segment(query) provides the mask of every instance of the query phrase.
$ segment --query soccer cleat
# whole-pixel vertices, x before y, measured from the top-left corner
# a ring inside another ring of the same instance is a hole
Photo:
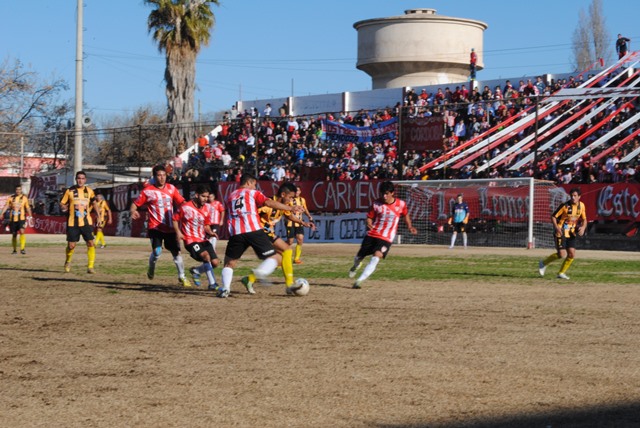
[[[213,283],[215,284],[209,284],[208,286],[208,290],[211,291],[218,291],[219,289],[217,283]]]
[[[541,259],[539,262],[539,275],[543,277],[545,275],[546,267],[544,264],[544,263]]]
[[[216,296],[219,298],[226,298],[229,296],[230,292],[228,289],[223,288],[219,288]]]
[[[12,255],[16,255],[17,254],[17,250],[13,250]]]
[[[182,286],[186,288],[188,288],[192,287],[192,285],[188,278],[184,277],[183,278],[179,278],[179,281]]]
[[[198,267],[193,267],[189,270],[192,276],[193,282],[196,287],[200,287],[201,283],[201,278],[200,280],[201,275],[197,268]]]
[[[71,264],[67,262],[64,265],[64,271],[65,273],[69,273],[71,270]]]
[[[95,274],[95,272],[94,268],[88,268],[87,271],[88,274]]]
[[[26,251],[23,249],[19,252],[23,255],[26,255]]]
[[[149,267],[147,272],[147,276],[150,280],[154,278],[154,268],[150,266]]]
[[[303,261],[299,259],[293,261],[295,262],[293,263],[298,264],[303,264]]]
[[[253,283],[249,281],[249,279],[247,275],[240,280],[245,287],[248,293],[252,295],[256,293],[253,287]]]
[[[361,289],[362,285],[362,281],[358,280],[353,284],[352,288],[355,289]]]
[[[101,245],[100,248],[103,249],[107,246],[105,245]]]
[[[286,294],[289,295],[293,295],[294,293],[294,287],[292,286],[287,286],[286,289]]]
[[[557,278],[561,279],[568,280],[571,278],[569,277],[564,273],[559,273],[557,276]]]
[[[448,249],[452,249],[455,247],[453,246],[449,246]]]
[[[360,262],[356,265],[352,266],[350,270],[349,271],[349,278],[354,278],[356,274],[358,269],[361,267],[362,263],[363,262]]]

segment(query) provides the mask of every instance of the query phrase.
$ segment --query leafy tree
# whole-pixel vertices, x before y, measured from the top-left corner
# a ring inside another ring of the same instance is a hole
[[[167,123],[174,125],[172,129],[169,144],[173,150],[181,142],[186,145],[190,144],[195,141],[194,114],[195,68],[197,55],[202,47],[209,45],[210,31],[216,20],[209,4],[219,5],[219,0],[144,0],[146,4],[151,5],[155,8],[148,16],[148,30],[153,33],[153,37],[157,44],[160,51],[165,53],[166,58],[165,75],[167,103]]]
[[[588,15],[582,8],[579,13],[579,21],[572,38],[573,52],[574,57],[573,61],[576,71],[586,70],[597,61],[601,59],[608,63],[613,56],[612,39],[607,29],[604,15],[602,9],[602,0],[592,0],[588,10]]]

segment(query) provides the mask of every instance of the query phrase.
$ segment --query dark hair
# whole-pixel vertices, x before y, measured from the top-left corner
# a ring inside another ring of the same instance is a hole
[[[76,172],[75,177],[77,180],[78,175],[84,175],[86,178],[86,173],[82,170],[80,170]]]
[[[280,187],[277,192],[278,196],[285,192],[294,192],[294,194],[297,190],[297,186],[294,184],[290,182],[284,182]]]
[[[390,181],[384,181],[380,186],[380,193],[383,194],[388,192],[393,193],[395,190],[395,185]]]
[[[249,181],[254,180],[252,181],[257,181],[256,177],[253,174],[249,173],[244,173],[241,177],[240,184],[241,186],[247,184]]]
[[[163,166],[165,165],[157,165],[153,167],[152,172],[154,177],[156,177],[156,176],[159,171],[164,171],[166,174],[166,168]]]
[[[570,195],[575,192],[576,193],[580,196],[581,195],[581,191],[580,188],[576,187],[570,189],[569,194]]]
[[[457,194],[457,197],[461,197],[465,196],[461,193]]]
[[[195,193],[201,195],[205,193],[210,193],[208,187],[203,184],[200,184],[196,186]]]

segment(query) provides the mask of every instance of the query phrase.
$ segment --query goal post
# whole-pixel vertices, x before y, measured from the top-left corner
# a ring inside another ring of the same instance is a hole
[[[404,222],[400,222],[397,241],[404,244],[420,244],[449,245],[453,228],[447,224],[458,194],[462,194],[464,201],[468,204],[470,213],[469,222],[466,228],[469,246],[530,248],[550,248],[554,246],[552,225],[550,217],[556,207],[567,199],[566,191],[552,182],[527,178],[518,178],[447,180],[396,181],[396,195],[407,202],[410,217],[418,231],[418,235],[410,235]],[[458,238],[457,245],[461,245],[462,239]]]

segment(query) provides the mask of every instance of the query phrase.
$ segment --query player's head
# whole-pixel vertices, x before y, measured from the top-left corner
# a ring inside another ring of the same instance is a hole
[[[86,182],[86,174],[84,171],[80,170],[81,171],[77,171],[75,175],[76,183],[81,186]]]
[[[216,197],[215,192],[210,192],[209,195],[208,202],[211,203],[215,201]]]
[[[460,203],[463,199],[464,195],[461,193],[460,193],[457,195],[457,199]]]
[[[252,174],[248,173],[244,173],[241,177],[240,184],[240,186],[255,186],[255,185],[257,181],[256,177]]]
[[[21,185],[17,185],[15,188],[15,191],[16,195],[21,195],[22,193],[22,187]]]
[[[195,198],[199,203],[201,205],[208,202],[209,194],[210,193],[208,187],[202,184],[198,184],[195,190]]]
[[[581,196],[581,192],[580,188],[576,187],[570,189],[569,193],[571,200],[573,203],[577,203],[579,200]]]
[[[395,191],[395,185],[390,181],[386,181],[380,184],[380,192],[382,195],[387,194],[393,194]]]
[[[157,165],[153,167],[152,172],[153,176],[155,180],[155,185],[160,188],[164,186],[166,182],[167,174],[164,165]]]
[[[100,201],[104,200],[104,196],[101,194],[96,194],[96,198],[99,202]]]
[[[290,182],[284,182],[278,190],[277,195],[281,202],[286,204],[295,196],[297,191],[299,188]]]

